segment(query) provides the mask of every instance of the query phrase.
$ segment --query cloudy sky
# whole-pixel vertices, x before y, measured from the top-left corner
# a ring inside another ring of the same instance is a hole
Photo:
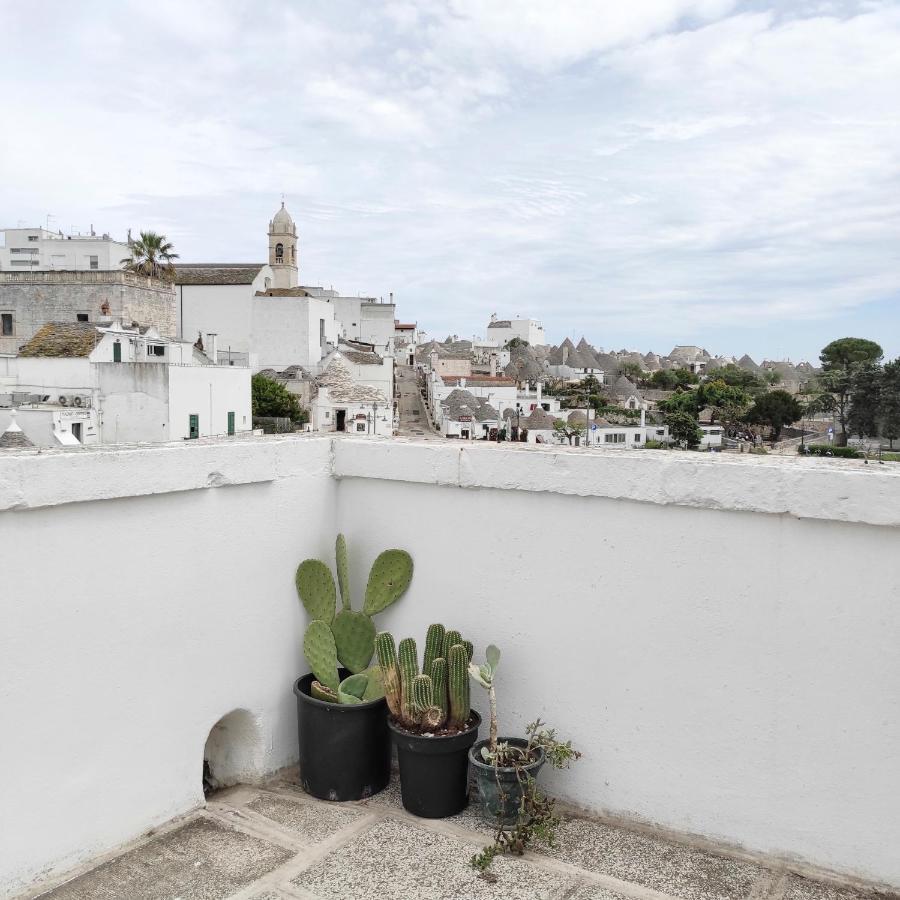
[[[0,137],[0,227],[46,222],[63,229],[95,227],[123,237],[127,227],[164,230],[187,261],[263,261],[266,225],[284,193],[301,234],[301,281],[397,299],[400,314],[439,336],[483,334],[489,313],[539,317],[553,340],[584,334],[598,346],[668,352],[675,343],[699,343],[713,352],[812,359],[829,339],[850,334],[878,339],[892,357],[900,348],[900,3],[702,0],[421,0],[339,2],[65,2],[5,16],[0,78],[7,109]]]

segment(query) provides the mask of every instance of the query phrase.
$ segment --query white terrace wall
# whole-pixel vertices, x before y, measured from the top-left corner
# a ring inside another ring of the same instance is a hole
[[[469,446],[297,437],[152,447],[0,454],[0,545],[4,564],[0,612],[0,764],[6,777],[0,828],[0,897],[42,876],[59,872],[200,804],[202,752],[213,725],[235,710],[211,740],[237,777],[254,778],[295,760],[294,677],[304,670],[299,642],[303,624],[291,579],[298,560],[313,555],[330,560],[336,529],[348,534],[356,595],[378,550],[406,546],[416,558],[411,594],[381,617],[379,627],[420,635],[431,620],[451,623],[472,636],[480,653],[491,639],[503,648],[499,685],[504,731],[515,732],[538,714],[572,738],[586,755],[570,772],[546,779],[562,796],[582,805],[899,886],[900,704],[900,607],[895,600],[900,576],[900,476],[885,468],[819,460],[776,461],[661,453]],[[227,732],[232,722],[256,743],[230,752]]]

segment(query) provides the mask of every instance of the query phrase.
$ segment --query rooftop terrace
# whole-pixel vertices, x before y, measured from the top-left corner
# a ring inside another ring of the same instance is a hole
[[[57,898],[213,898],[524,897],[663,900],[856,900],[855,891],[900,889],[900,767],[900,610],[895,597],[900,578],[900,473],[891,467],[822,460],[425,443],[312,436],[102,449],[77,453],[6,450],[0,456],[0,540],[4,564],[0,638],[0,761],[6,774],[0,832],[0,897],[34,896],[55,887]],[[288,770],[298,759],[293,679],[306,671],[300,645],[305,619],[293,587],[293,570],[307,556],[328,559],[338,530],[351,542],[351,582],[361,589],[371,560],[386,546],[408,548],[417,565],[409,593],[379,619],[379,628],[419,635],[431,621],[448,620],[476,640],[476,653],[492,640],[505,652],[498,688],[502,732],[516,735],[536,715],[559,728],[585,755],[571,771],[542,773],[541,781],[575,813],[564,825],[559,850],[496,863],[496,884],[476,879],[466,860],[485,838],[470,813],[441,823],[412,820],[397,806],[395,789],[356,805],[319,804],[297,791]],[[203,747],[218,728],[232,788],[203,801]]]

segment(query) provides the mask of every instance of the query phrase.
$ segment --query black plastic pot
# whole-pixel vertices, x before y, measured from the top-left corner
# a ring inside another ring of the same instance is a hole
[[[534,780],[547,759],[543,747],[536,748],[537,757],[533,762],[521,767],[521,776],[515,767],[496,767],[482,759],[481,748],[489,744],[487,740],[476,743],[470,750],[469,758],[473,768],[482,816],[486,822],[496,825],[500,819],[504,824],[511,825],[516,821],[524,787],[529,776]],[[528,743],[525,739],[501,737],[498,741],[524,749]]]
[[[360,800],[377,793],[387,786],[390,776],[390,737],[387,725],[387,707],[384,699],[351,705],[329,703],[312,698],[309,692],[314,676],[310,673],[298,679],[293,686],[297,700],[300,778],[303,789],[314,797],[334,801]],[[351,674],[341,669],[341,679]]]
[[[474,724],[467,730],[456,735],[433,737],[411,734],[388,722],[397,749],[400,774],[402,802],[405,809],[416,816],[427,818],[443,818],[461,812],[468,804],[468,750],[477,739],[481,718],[473,711]]]

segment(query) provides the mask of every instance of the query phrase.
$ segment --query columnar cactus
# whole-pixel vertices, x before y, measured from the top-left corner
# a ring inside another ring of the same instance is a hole
[[[418,674],[418,664],[416,644],[414,638],[403,638],[398,646],[398,656],[401,679],[401,711],[400,718],[405,724],[414,725],[418,723],[418,718],[415,714],[413,692],[413,682]]]
[[[455,630],[451,630],[446,632],[443,643],[442,653],[438,654],[449,660],[449,651],[452,646],[462,643],[462,638],[459,632]]]
[[[443,650],[443,645],[445,637],[445,630],[443,625],[439,624],[433,624],[427,629],[424,657],[422,671],[425,675],[432,676],[432,667],[434,660],[444,655]]]
[[[336,612],[336,591],[334,579],[328,567],[319,560],[309,559],[302,562],[296,572],[295,582],[298,593],[311,620],[304,638],[304,652],[315,676],[311,693],[318,699],[350,703],[379,698],[381,688],[379,679],[373,679],[368,668],[374,652],[375,627],[371,617],[397,601],[408,589],[412,576],[413,564],[411,556],[404,550],[386,550],[377,557],[370,571],[362,612],[352,610],[345,536],[338,534],[335,547],[336,565],[341,597],[341,609]],[[339,688],[338,667],[340,663],[355,676],[364,676],[352,683],[353,690],[341,692]]]
[[[401,681],[400,672],[397,660],[394,638],[389,632],[381,632],[376,636],[375,647],[378,661],[381,671],[383,683],[384,695],[391,714],[398,719],[401,715]]]
[[[375,642],[387,700],[391,713],[398,722],[408,729],[434,731],[448,724],[459,729],[465,727],[470,717],[468,669],[470,646],[454,631],[448,632],[440,625],[431,625],[427,631],[424,670],[419,674],[416,641],[411,638],[402,639],[395,650],[393,637],[388,632],[379,633]],[[455,641],[448,649],[449,660],[442,655],[431,656],[442,653],[448,634]]]
[[[431,677],[433,688],[433,696],[434,704],[440,711],[439,725],[445,724],[449,714],[449,701],[447,685],[447,662],[442,656],[432,662]]]
[[[470,718],[470,695],[468,675],[468,657],[465,647],[459,643],[450,648],[447,664],[448,670],[449,723],[461,729]]]

